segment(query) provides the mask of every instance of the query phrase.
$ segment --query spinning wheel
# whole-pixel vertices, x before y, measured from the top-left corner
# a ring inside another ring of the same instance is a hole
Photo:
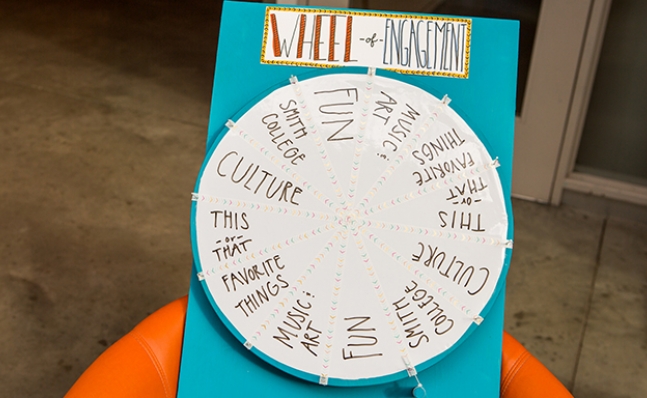
[[[370,385],[414,375],[435,363],[463,340],[482,320],[505,272],[512,242],[507,239],[508,221],[505,202],[496,168],[498,164],[466,122],[449,105],[449,98],[440,99],[417,87],[393,79],[377,76],[370,69],[368,74],[330,74],[288,84],[269,93],[228,124],[208,153],[193,195],[192,231],[195,260],[203,287],[218,316],[242,344],[265,361],[293,375],[319,384],[347,386]]]

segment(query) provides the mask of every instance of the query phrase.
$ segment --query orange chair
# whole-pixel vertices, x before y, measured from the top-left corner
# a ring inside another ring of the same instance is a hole
[[[137,397],[157,398],[176,397],[185,318],[187,306],[187,296],[168,304],[147,317],[131,331],[111,346],[97,358],[75,383],[65,397],[69,398],[86,397],[106,398]]]
[[[65,398],[89,397],[104,398],[170,398],[176,396],[183,334],[187,303],[187,298],[183,297],[168,304],[145,319],[130,332],[105,351],[81,376],[66,395]],[[534,357],[517,341],[504,331],[502,362],[501,397],[507,398],[572,397],[566,388]]]

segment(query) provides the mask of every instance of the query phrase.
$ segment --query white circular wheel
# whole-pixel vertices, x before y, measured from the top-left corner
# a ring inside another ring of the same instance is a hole
[[[297,377],[325,385],[352,386],[375,384],[410,376],[440,360],[482,321],[509,262],[508,217],[496,164],[475,133],[448,103],[417,87],[381,76],[337,73],[291,82],[260,99],[226,127],[206,157],[193,197],[192,232],[195,260],[204,289],[220,319],[246,347],[269,363]]]

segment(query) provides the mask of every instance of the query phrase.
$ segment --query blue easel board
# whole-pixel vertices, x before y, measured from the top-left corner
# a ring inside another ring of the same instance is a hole
[[[417,382],[413,378],[367,387],[324,387],[298,379],[271,366],[247,350],[220,321],[196,276],[198,270],[193,266],[178,392],[178,397],[247,396],[315,397],[322,396],[358,397],[363,396],[409,397]],[[515,99],[518,22],[472,18],[470,71],[468,79],[405,75],[379,70],[378,74],[415,85],[439,97],[448,94],[452,100],[452,106],[471,126],[485,145],[493,158],[498,157],[501,164],[498,170],[505,198],[510,197]],[[316,68],[260,64],[260,58],[266,5],[258,3],[240,3],[226,1],[224,5],[214,83],[207,146],[211,147],[223,125],[255,98],[293,75],[300,77],[332,72]],[[494,397],[499,395],[499,389],[505,282],[504,274],[491,301],[484,321],[453,350],[439,362],[418,375],[429,396],[474,397]],[[506,204],[509,218],[508,238],[512,239],[512,212],[509,200]],[[338,68],[339,72],[355,68]]]

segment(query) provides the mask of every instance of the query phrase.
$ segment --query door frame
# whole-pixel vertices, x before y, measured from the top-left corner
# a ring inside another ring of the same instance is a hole
[[[577,154],[579,148],[606,28],[612,0],[567,1],[543,0],[532,58],[528,82],[521,115],[516,122],[515,163],[513,170],[513,196],[559,206],[565,189],[641,205],[647,205],[647,187],[574,171]],[[567,40],[559,40],[565,31]]]
[[[589,25],[582,49],[582,59],[573,92],[573,101],[564,134],[564,142],[557,166],[555,185],[551,197],[551,204],[558,205],[561,201],[564,189],[608,198],[641,205],[647,205],[647,187],[589,174],[574,171],[577,154],[583,131],[590,98],[594,82],[612,0],[597,0],[593,2],[589,20]]]
[[[543,0],[541,6],[527,83],[520,116],[516,118],[515,128],[515,145],[512,192],[515,197],[546,203],[554,203],[555,193],[561,199],[562,185],[558,184],[557,178],[565,146],[569,146],[575,142],[566,143],[565,139],[567,127],[572,117],[575,90],[583,59],[583,49],[595,0]]]

